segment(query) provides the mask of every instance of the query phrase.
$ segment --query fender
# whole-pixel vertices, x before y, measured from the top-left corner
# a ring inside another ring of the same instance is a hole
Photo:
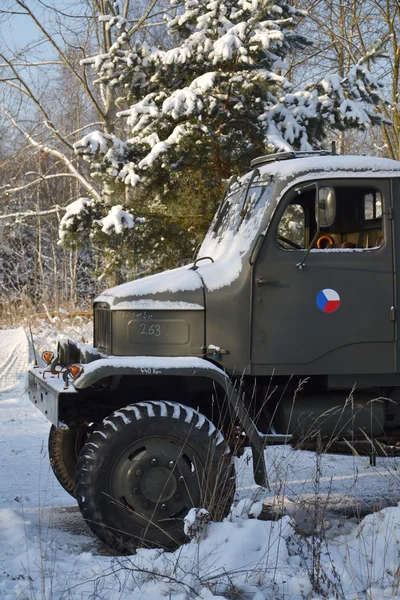
[[[193,357],[109,357],[96,360],[84,366],[84,370],[74,382],[75,389],[84,389],[97,383],[106,377],[129,375],[149,376],[153,377],[160,376],[201,376],[211,379],[220,385],[225,391],[233,414],[239,421],[249,439],[253,454],[253,467],[255,483],[262,486],[268,487],[264,454],[264,448],[268,442],[285,443],[290,440],[291,435],[271,434],[264,434],[259,431],[249,414],[241,398],[241,389],[237,390],[227,373],[211,362],[205,359]]]

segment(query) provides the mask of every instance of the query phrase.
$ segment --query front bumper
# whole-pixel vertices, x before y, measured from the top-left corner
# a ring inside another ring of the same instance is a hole
[[[78,394],[77,390],[70,384],[66,389],[62,374],[51,374],[47,368],[31,367],[28,371],[28,391],[31,402],[48,418],[51,423],[57,427],[65,426],[59,420],[59,404],[60,398],[66,395],[74,395]]]

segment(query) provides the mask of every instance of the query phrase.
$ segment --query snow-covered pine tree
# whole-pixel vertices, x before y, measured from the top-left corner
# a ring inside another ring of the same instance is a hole
[[[118,89],[120,95],[119,104],[127,103],[130,107],[118,114],[126,119],[132,137],[123,141],[111,135],[89,134],[75,145],[76,151],[90,157],[102,155],[103,159],[100,169],[106,178],[115,178],[131,186],[152,181],[157,185],[173,183],[174,175],[186,169],[199,169],[217,186],[234,171],[242,172],[248,166],[250,159],[271,149],[309,148],[321,142],[328,128],[367,127],[382,120],[374,108],[380,99],[380,86],[367,70],[358,65],[344,78],[330,74],[321,82],[310,84],[306,90],[293,91],[285,76],[285,57],[311,42],[296,33],[296,21],[302,13],[281,0],[186,0],[182,3],[170,0],[178,13],[168,21],[169,32],[181,43],[166,51],[131,41],[126,22],[117,16],[109,17],[108,26],[119,34],[109,53],[85,60],[94,66],[100,81]]]
[[[266,112],[277,105],[283,92],[290,87],[283,74],[287,54],[305,46],[309,42],[294,30],[299,13],[285,2],[268,0],[185,0],[182,4],[172,0],[178,14],[167,22],[169,31],[180,44],[167,51],[132,42],[124,22],[116,17],[108,21],[109,27],[123,30],[108,54],[88,59],[97,71],[98,80],[120,90],[119,103],[131,106],[118,114],[126,119],[132,136],[124,142],[112,136],[102,136],[108,151],[102,151],[103,144],[98,143],[98,133],[85,136],[76,146],[76,151],[97,159],[103,154],[101,169],[104,178],[114,177],[133,187],[140,182],[170,191],[185,171],[200,170],[204,180],[212,187],[220,188],[223,180],[233,172],[243,172],[251,158],[265,152],[268,145],[268,124],[265,119]]]
[[[130,198],[148,201],[156,195],[160,204],[177,201],[206,214],[212,212],[224,181],[233,173],[242,174],[253,157],[276,150],[311,149],[322,142],[329,131],[350,127],[366,128],[383,120],[375,108],[381,99],[379,83],[362,64],[355,65],[345,78],[330,73],[320,82],[312,82],[303,90],[294,90],[285,76],[286,58],[311,42],[296,32],[298,19],[306,15],[281,0],[170,0],[176,16],[167,19],[167,26],[175,46],[166,51],[133,40],[126,20],[119,17],[114,3],[115,14],[101,17],[114,35],[114,42],[108,53],[84,60],[96,70],[97,82],[110,86],[119,96],[117,103],[122,109],[118,116],[126,120],[129,133],[125,140],[98,131],[90,133],[75,144],[75,150],[90,162],[93,172],[102,179],[112,201],[112,191],[127,185],[135,189]],[[191,181],[202,181],[195,190]]]

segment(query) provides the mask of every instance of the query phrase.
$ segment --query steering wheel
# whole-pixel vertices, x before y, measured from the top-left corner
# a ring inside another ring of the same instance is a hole
[[[278,242],[279,241],[286,243],[296,249],[300,249],[298,250],[304,249],[301,245],[281,235],[277,235]]]
[[[327,235],[321,235],[318,239],[316,243],[317,248],[320,249],[326,249],[329,245],[333,245],[335,242],[333,238],[331,236]]]

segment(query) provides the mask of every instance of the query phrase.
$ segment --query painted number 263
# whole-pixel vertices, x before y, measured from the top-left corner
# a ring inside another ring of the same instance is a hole
[[[161,326],[158,324],[153,324],[144,323],[140,324],[140,331],[141,335],[146,335],[159,337],[161,334]]]

